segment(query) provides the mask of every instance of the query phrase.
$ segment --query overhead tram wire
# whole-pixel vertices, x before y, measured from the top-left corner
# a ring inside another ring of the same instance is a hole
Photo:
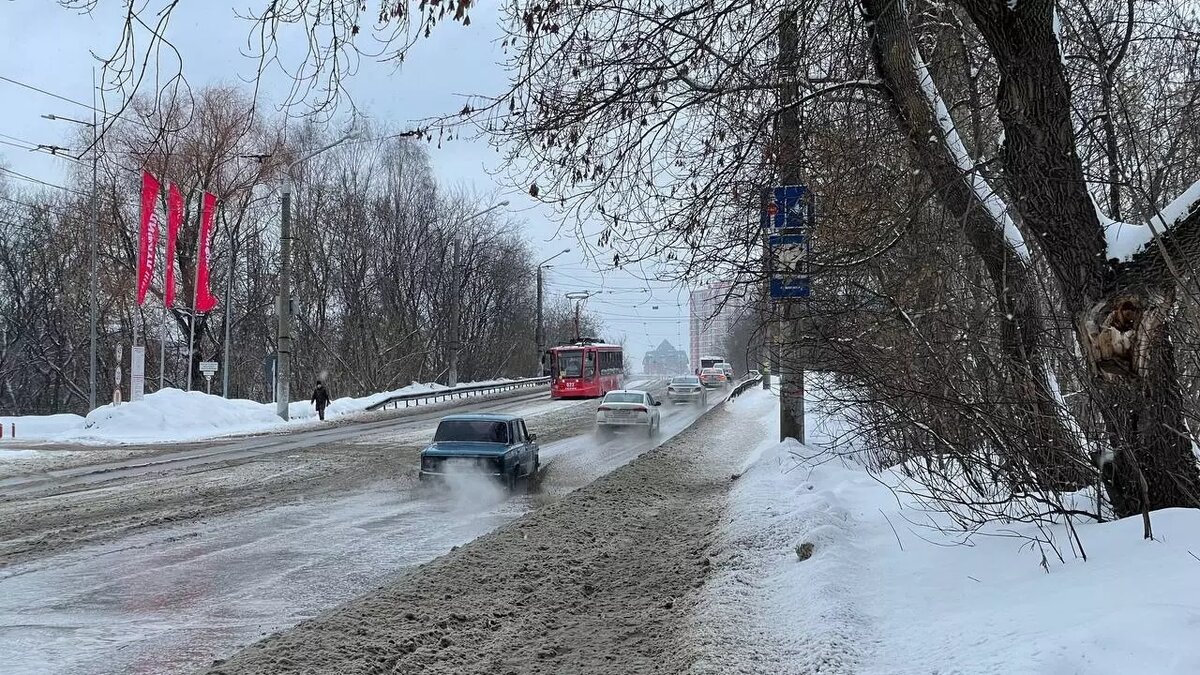
[[[51,92],[39,87],[4,76],[0,74],[0,81],[4,81],[42,94],[60,100],[77,105],[91,111],[103,113],[104,111],[94,107],[90,104],[85,103]]]
[[[128,105],[124,105],[119,110],[112,112],[72,98],[46,90],[45,88],[30,84],[4,75],[0,75],[0,81],[9,83],[49,97],[81,107],[91,112],[98,113],[102,116],[98,123],[98,136],[104,136],[99,130],[104,129],[106,134],[106,119],[119,119],[129,123],[134,123],[154,133],[161,133],[163,129],[156,129],[145,121],[135,116],[129,117],[125,116],[131,109]],[[121,170],[136,172],[120,165]],[[91,143],[84,151],[84,155],[91,148]],[[87,125],[91,123],[81,123]]]
[[[22,150],[31,151],[36,151],[37,148],[24,145],[11,141],[0,139],[0,144],[11,146]]]
[[[0,172],[13,176],[26,181],[61,190],[82,196],[90,196],[86,193],[82,192],[60,185],[41,180],[10,169],[4,167],[0,167]]]

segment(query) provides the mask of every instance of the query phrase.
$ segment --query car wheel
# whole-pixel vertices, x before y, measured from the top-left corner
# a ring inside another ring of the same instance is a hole
[[[505,475],[505,488],[510,492],[515,492],[517,484],[517,467],[515,467]]]

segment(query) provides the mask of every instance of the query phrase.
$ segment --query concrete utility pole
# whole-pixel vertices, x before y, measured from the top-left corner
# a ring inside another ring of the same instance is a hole
[[[797,78],[799,45],[796,9],[785,9],[780,12],[779,27],[778,75],[780,82],[778,101],[779,113],[776,126],[778,167],[780,182],[786,186],[800,183],[798,156],[802,141],[799,115],[796,105],[799,95]],[[792,437],[803,443],[805,438],[804,387],[804,367],[801,347],[798,343],[799,333],[793,317],[794,310],[788,301],[780,303],[782,317],[779,365],[780,389],[780,439]]]
[[[277,307],[278,316],[277,335],[276,397],[277,413],[285,422],[289,417],[292,340],[291,331],[291,316],[292,310],[290,282],[291,270],[291,222],[290,207],[292,186],[292,171],[298,165],[355,137],[353,132],[294,161],[286,167],[283,179],[281,201],[281,226],[280,231],[281,247],[280,251],[281,261]]]
[[[545,337],[543,319],[543,269],[550,262],[561,255],[569,253],[571,249],[567,248],[554,255],[538,264],[536,272],[537,280],[537,311],[535,340],[537,352],[537,361],[536,376],[545,377],[543,353],[545,352]]]
[[[281,199],[281,266],[277,304],[277,327],[276,396],[277,414],[285,421],[289,419],[290,391],[291,319],[290,297],[291,255],[291,238],[290,207],[292,186],[290,177],[285,177]]]
[[[227,280],[226,292],[224,348],[222,382],[222,397],[229,398],[229,366],[231,347],[231,311],[233,287],[233,275],[236,268],[236,261],[235,248],[232,241],[233,237],[231,232],[231,244],[230,267]]]
[[[97,255],[98,183],[98,125],[96,101],[96,72],[92,68],[93,118],[91,125],[92,133],[92,181],[91,212],[89,222],[89,321],[90,325],[89,366],[89,411],[97,408],[97,324],[98,320],[97,279]]]
[[[448,386],[452,388],[457,386],[458,380],[458,352],[460,348],[460,305],[461,273],[461,248],[459,239],[456,235],[452,243],[452,290],[450,300],[451,305],[450,310],[449,345],[450,349],[448,375]]]
[[[40,115],[44,118],[55,121],[66,121],[85,126],[91,127],[92,133],[92,185],[90,203],[88,257],[89,279],[89,324],[90,328],[89,357],[89,388],[88,411],[94,410],[97,406],[98,334],[97,326],[98,322],[97,246],[98,238],[98,122],[96,100],[96,72],[92,68],[92,87],[93,99],[91,123],[71,118],[49,114]],[[63,148],[50,147],[51,154]]]
[[[543,356],[545,343],[543,321],[543,278],[542,265],[538,265],[536,272],[536,300],[537,304],[536,313],[535,345],[536,353],[536,364],[535,373],[539,378],[544,376],[544,361]]]

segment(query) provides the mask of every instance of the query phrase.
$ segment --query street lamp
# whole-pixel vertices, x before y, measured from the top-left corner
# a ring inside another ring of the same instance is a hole
[[[469,222],[496,209],[507,207],[511,203],[507,200],[503,200],[483,210],[471,215],[464,219],[464,223]]]
[[[285,169],[283,179],[281,201],[281,263],[279,283],[276,371],[276,396],[277,414],[284,421],[289,420],[291,352],[291,316],[292,312],[290,283],[291,267],[291,222],[290,207],[292,188],[292,171],[298,165],[314,157],[356,137],[355,133],[348,133],[339,139],[293,161]]]
[[[536,266],[537,309],[535,339],[537,354],[537,377],[545,377],[543,354],[545,345],[545,339],[543,323],[543,275],[542,270],[549,262],[562,255],[570,252],[571,248],[566,248],[558,253],[544,260]]]
[[[89,389],[88,412],[97,408],[97,316],[98,312],[97,289],[97,273],[98,163],[97,130],[98,124],[94,99],[95,75],[93,70],[93,119],[91,123],[52,114],[45,114],[40,117],[55,121],[66,121],[89,127],[92,131],[92,186],[90,202],[89,239],[88,249],[89,265],[89,325],[90,329],[89,348]]]
[[[451,303],[449,358],[447,377],[447,383],[449,387],[457,387],[458,373],[458,352],[460,348],[460,332],[459,327],[460,317],[459,290],[461,286],[462,267],[461,263],[460,240],[456,233],[452,242],[452,261],[453,285],[450,299]],[[509,206],[509,200],[503,200],[487,208],[466,217],[462,222],[465,224],[492,211]]]

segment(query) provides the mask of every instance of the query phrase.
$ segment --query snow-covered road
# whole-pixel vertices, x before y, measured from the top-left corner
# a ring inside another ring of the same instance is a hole
[[[605,475],[687,428],[703,411],[693,406],[663,406],[662,432],[652,440],[640,434],[621,434],[602,443],[590,431],[593,403],[542,400],[510,401],[504,409],[527,416],[532,430],[560,439],[542,445],[544,474],[534,493],[507,498],[501,491],[475,486],[447,493],[423,489],[408,475],[383,475],[348,494],[235,512],[145,531],[9,567],[0,572],[0,652],[8,655],[5,673],[170,673],[202,666],[271,631],[287,627],[402,574],[406,568],[422,563]],[[420,445],[432,432],[433,418],[361,434],[350,442],[365,447]]]
[[[152,473],[252,460],[266,455],[303,449],[327,443],[360,439],[410,439],[429,430],[446,411],[446,406],[432,406],[427,409],[416,409],[401,417],[387,416],[383,419],[351,423],[329,427],[186,445],[179,449],[170,449],[171,445],[153,446],[147,452],[111,461],[90,462],[74,466],[0,478],[0,498],[72,491]],[[527,414],[541,414],[568,407],[573,402],[549,400],[544,390],[470,404],[470,410]],[[455,402],[451,405],[461,406],[463,402]]]
[[[375,589],[333,610],[236,654],[209,670],[214,675],[308,673],[421,673],[425,675],[453,675],[461,673],[570,673],[574,675],[607,675],[611,673],[684,672],[692,651],[681,639],[696,596],[710,568],[714,532],[723,511],[731,476],[749,450],[775,431],[759,421],[774,405],[770,394],[757,389],[732,405],[722,406],[673,438],[583,487]],[[620,463],[625,447],[619,446],[555,455],[548,482],[568,479],[579,466],[586,474],[598,472],[605,461]],[[681,424],[691,413],[681,409],[671,414],[671,424]]]

